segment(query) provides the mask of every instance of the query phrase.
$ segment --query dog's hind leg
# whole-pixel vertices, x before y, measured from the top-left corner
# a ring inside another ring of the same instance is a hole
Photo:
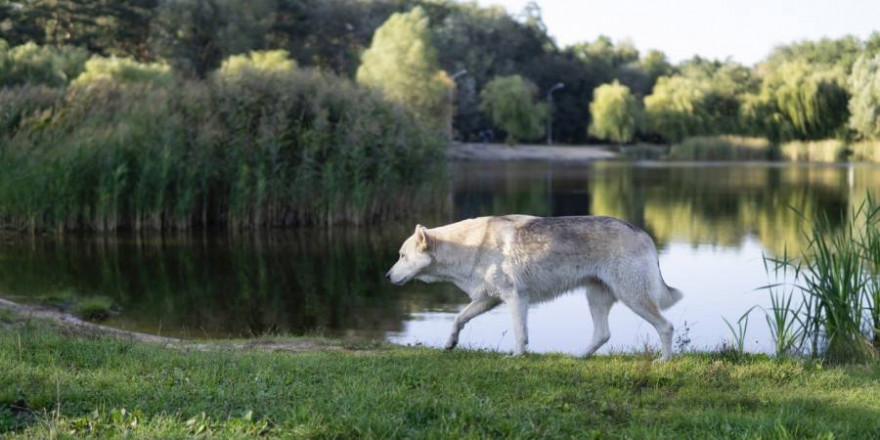
[[[620,299],[638,315],[650,323],[656,330],[660,336],[662,348],[662,355],[659,361],[663,362],[671,359],[672,353],[672,339],[674,331],[674,327],[660,312],[658,306],[654,300],[646,295],[634,297],[624,297]]]
[[[500,300],[493,297],[475,299],[469,304],[456,316],[450,337],[444,349],[451,350],[458,344],[459,333],[468,322],[475,317],[496,307],[500,304]]]
[[[510,309],[513,322],[514,331],[516,340],[516,344],[513,355],[519,356],[525,353],[528,342],[528,332],[527,328],[528,308],[529,302],[528,297],[521,297],[515,293],[503,299]]]
[[[593,330],[592,339],[587,349],[585,356],[589,356],[594,353],[610,339],[610,331],[608,322],[608,318],[610,310],[616,300],[609,290],[604,285],[592,283],[586,286],[586,293],[593,322]]]

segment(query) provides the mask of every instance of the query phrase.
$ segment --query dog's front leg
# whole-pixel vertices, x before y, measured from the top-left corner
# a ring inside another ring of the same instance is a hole
[[[444,349],[451,350],[458,344],[459,333],[468,322],[475,317],[492,309],[501,303],[499,299],[490,297],[488,298],[482,298],[474,300],[470,303],[457,315],[448,341]]]
[[[528,298],[522,297],[515,293],[504,299],[511,311],[514,330],[516,340],[516,344],[513,355],[518,356],[525,354],[528,343],[528,331],[527,327],[528,309]]]

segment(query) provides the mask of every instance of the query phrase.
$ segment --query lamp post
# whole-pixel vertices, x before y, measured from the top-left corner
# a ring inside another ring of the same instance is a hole
[[[547,93],[548,108],[547,129],[547,145],[552,145],[552,126],[553,104],[553,93],[558,90],[564,88],[564,83],[560,82],[550,88]]]
[[[447,130],[448,136],[451,142],[453,138],[453,124],[455,109],[454,101],[455,93],[456,88],[455,83],[458,78],[466,74],[467,74],[467,69],[461,69],[450,77],[453,84],[453,87],[449,91],[448,95],[450,107],[450,113]]]

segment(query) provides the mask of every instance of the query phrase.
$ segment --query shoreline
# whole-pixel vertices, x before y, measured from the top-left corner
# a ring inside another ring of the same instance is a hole
[[[573,146],[526,144],[511,146],[503,144],[461,143],[454,143],[449,146],[446,157],[451,161],[470,162],[546,161],[550,162],[573,163],[582,163],[600,160],[609,160],[621,158],[620,154],[609,150],[609,146]]]

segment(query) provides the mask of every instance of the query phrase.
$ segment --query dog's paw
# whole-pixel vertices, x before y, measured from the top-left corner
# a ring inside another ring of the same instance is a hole
[[[444,350],[449,351],[453,350],[457,345],[457,341],[449,340],[444,347]]]
[[[659,358],[654,360],[653,363],[655,365],[662,364],[667,362],[672,358],[666,357],[661,357]]]

